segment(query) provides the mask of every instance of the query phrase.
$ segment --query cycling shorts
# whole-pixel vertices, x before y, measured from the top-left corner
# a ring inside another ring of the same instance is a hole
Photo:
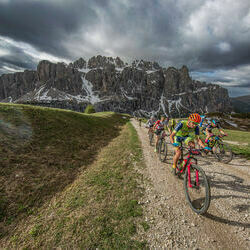
[[[184,142],[187,146],[190,141],[193,141],[193,137],[189,136],[182,137],[178,136],[175,136],[174,139],[174,143],[177,143],[179,147],[180,145],[181,147],[181,142]]]
[[[158,136],[162,134],[163,131],[164,133],[164,129],[157,129],[155,132],[156,135]]]

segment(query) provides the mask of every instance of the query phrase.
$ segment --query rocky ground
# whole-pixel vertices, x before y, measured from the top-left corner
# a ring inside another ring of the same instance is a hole
[[[145,219],[150,226],[147,231],[140,230],[139,234],[139,238],[147,241],[150,248],[159,249],[250,249],[250,161],[241,158],[235,157],[231,163],[225,164],[216,161],[213,156],[199,157],[198,165],[204,169],[211,182],[211,203],[206,215],[198,215],[194,213],[188,205],[185,199],[183,185],[183,180],[177,178],[171,174],[170,169],[172,161],[172,147],[169,145],[169,154],[166,163],[161,163],[149,143],[146,129],[138,126],[138,122],[132,119],[132,123],[136,129],[142,145],[146,168],[140,171],[143,177],[143,181],[141,185],[145,188],[145,194],[140,202],[144,208]]]

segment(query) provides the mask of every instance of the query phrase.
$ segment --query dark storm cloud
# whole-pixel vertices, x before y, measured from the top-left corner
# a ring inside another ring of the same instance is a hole
[[[1,59],[0,63],[4,64],[13,65],[14,65],[21,68],[28,69],[35,69],[36,65],[36,63],[33,59],[33,58],[29,56],[21,49],[17,47],[9,47],[9,54],[0,58]]]
[[[55,61],[63,59],[73,60],[81,56],[87,58],[99,54],[110,56],[119,56],[130,63],[134,58],[159,61],[163,66],[172,66],[179,67],[184,64],[188,66],[194,77],[210,82],[216,82],[226,87],[233,86],[245,86],[250,80],[250,76],[248,72],[250,63],[250,0],[237,1],[233,0],[218,1],[208,0],[194,0],[190,1],[180,0],[175,1],[171,0],[90,0],[86,1],[78,0],[22,0],[0,0],[0,36],[5,37],[11,38],[14,42],[7,49],[9,53],[6,56],[6,44],[2,46],[0,37],[0,62],[15,66],[34,68],[38,60],[52,56]],[[22,42],[32,47],[28,48],[15,42]],[[15,46],[18,51],[13,51]]]
[[[87,26],[96,21],[96,13],[83,1],[34,1],[21,1],[18,0],[0,4],[0,33],[2,36],[6,36],[18,41],[26,42],[41,50],[55,55],[56,54],[62,56],[71,56],[62,46],[61,41],[67,39],[68,35],[72,34],[78,30],[80,26]]]

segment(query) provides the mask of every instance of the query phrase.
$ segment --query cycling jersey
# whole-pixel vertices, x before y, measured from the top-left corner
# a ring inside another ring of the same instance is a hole
[[[169,122],[169,118],[167,117],[164,121],[164,125],[168,126]]]
[[[146,126],[151,127],[153,127],[155,123],[155,120],[153,119],[149,119],[146,124]]]
[[[214,129],[216,128],[220,130],[221,128],[220,124],[218,123],[217,122],[216,126],[213,126],[212,122],[210,121],[209,120],[208,124],[205,125],[205,129],[208,129],[209,133],[210,132]]]
[[[202,117],[202,119],[199,125],[200,127],[204,127],[205,123],[204,125],[204,121],[206,120],[206,117]]]
[[[178,123],[174,130],[174,131],[176,135],[177,136],[181,137],[185,137],[189,136],[190,132],[195,132],[195,135],[199,135],[199,128],[198,124],[195,128],[189,128],[187,125],[188,121],[182,121]]]
[[[176,120],[175,119],[171,119],[169,123],[169,127],[172,128],[174,128],[176,125]]]
[[[167,125],[167,121],[164,120],[163,123],[161,120],[157,120],[159,121],[156,121],[155,125],[157,126],[155,126],[156,130],[164,130],[164,126]]]

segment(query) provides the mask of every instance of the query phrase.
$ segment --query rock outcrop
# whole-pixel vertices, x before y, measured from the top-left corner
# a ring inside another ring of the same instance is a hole
[[[217,85],[199,82],[191,79],[189,75],[188,68],[184,65],[180,70],[172,67],[167,69],[160,67],[158,63],[139,60],[134,61],[131,65],[123,62],[119,57],[115,58],[100,56],[95,56],[86,61],[82,57],[71,64],[59,63],[55,64],[48,61],[40,61],[37,67],[37,71],[31,71],[27,70],[22,73],[6,74],[0,76],[0,102],[30,103],[36,105],[70,109],[82,112],[88,103],[94,104],[96,111],[111,111],[127,113],[142,116],[148,116],[163,113],[176,117],[184,116],[192,112],[197,112],[201,113],[210,112],[230,112],[232,109],[227,90]]]

